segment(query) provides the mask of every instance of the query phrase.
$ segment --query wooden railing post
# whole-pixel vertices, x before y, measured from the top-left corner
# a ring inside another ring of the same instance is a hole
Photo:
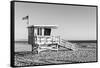
[[[52,45],[53,43],[53,36],[51,36],[52,38]]]
[[[59,45],[60,43],[60,35],[59,37]]]

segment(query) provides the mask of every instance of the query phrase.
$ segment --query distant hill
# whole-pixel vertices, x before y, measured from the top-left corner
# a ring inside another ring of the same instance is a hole
[[[97,43],[97,40],[67,40],[61,39],[66,42],[77,43]],[[15,43],[28,43],[28,40],[26,39],[22,39],[20,40],[16,40]]]
[[[68,40],[68,42],[77,43],[97,43],[97,40]]]

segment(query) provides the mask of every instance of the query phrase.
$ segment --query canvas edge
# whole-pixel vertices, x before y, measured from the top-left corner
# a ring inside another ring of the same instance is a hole
[[[10,19],[11,22],[10,27],[10,38],[11,36],[10,41],[11,39],[10,44],[11,44],[10,49],[10,55],[11,53],[10,58],[10,66],[13,67],[29,67],[33,66],[33,65],[27,66],[15,66],[14,63],[14,22],[15,24],[14,20],[15,21],[14,17],[15,13],[14,15],[15,11],[14,12],[15,9],[15,2],[28,3],[32,3],[45,4],[59,5],[66,5],[73,6],[77,6],[90,7],[96,7],[96,39],[97,43],[95,44],[97,44],[96,53],[96,61],[82,62],[68,63],[52,64],[40,65],[34,65],[35,66],[42,66],[55,65],[61,65],[70,64],[74,64],[87,63],[91,63],[98,62],[98,6],[96,5],[90,5],[76,4],[69,4],[61,3],[57,3],[43,2],[29,1],[10,1],[10,10],[11,8],[10,12],[11,16],[10,15],[11,19],[10,17],[11,21]]]

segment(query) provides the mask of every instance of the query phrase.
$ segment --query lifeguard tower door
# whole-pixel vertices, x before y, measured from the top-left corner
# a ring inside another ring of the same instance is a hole
[[[28,30],[28,43],[32,45],[32,51],[38,53],[37,49],[38,47],[39,46],[35,44],[35,40],[34,31],[34,27],[29,27]]]
[[[28,43],[30,44],[34,44],[35,43],[34,40],[35,40],[34,37],[34,27],[30,28],[28,28]]]

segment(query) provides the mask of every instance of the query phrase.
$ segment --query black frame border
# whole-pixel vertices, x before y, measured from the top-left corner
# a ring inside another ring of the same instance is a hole
[[[61,65],[70,64],[74,64],[87,63],[91,63],[98,62],[98,6],[96,5],[87,5],[77,4],[73,4],[59,3],[55,3],[47,2],[43,2],[29,1],[10,1],[10,23],[11,21],[10,26],[10,66],[13,67],[29,67],[33,66],[31,67],[38,66],[42,66],[55,65]],[[96,7],[96,42],[97,46],[96,51],[96,61],[82,62],[69,63],[65,63],[53,64],[37,65],[32,66],[34,65],[21,66],[15,66],[14,63],[14,25],[15,21],[14,23],[15,19],[15,16],[14,18],[15,14],[15,2],[26,3],[33,3],[42,4],[46,4],[59,5],[65,5],[69,6],[67,5],[72,6],[77,6],[90,7]]]
[[[15,10],[14,12],[15,9],[14,8],[15,4],[14,6],[14,1],[11,1],[10,6],[11,9],[10,10],[11,17],[10,20],[11,21],[10,26],[10,38],[11,36],[10,41],[10,45],[11,43],[10,48],[10,55],[11,53],[10,58],[10,65],[11,67],[15,67],[14,64],[14,18],[15,12],[14,14]]]

